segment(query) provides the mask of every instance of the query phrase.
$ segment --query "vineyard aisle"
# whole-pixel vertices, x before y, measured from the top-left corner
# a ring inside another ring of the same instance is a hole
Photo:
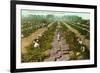
[[[48,29],[45,27],[43,28],[41,28],[37,30],[37,31],[32,33],[32,34],[27,37],[21,39],[21,51],[23,54],[27,52],[26,49],[26,47],[30,45],[31,44],[33,40],[37,38],[37,36],[41,35]],[[48,27],[49,27],[55,22],[53,22],[49,24]]]
[[[61,22],[66,25],[69,29],[70,30],[76,34],[76,36],[81,38],[83,42],[83,44],[87,46],[89,49],[90,41],[87,39],[85,39],[85,36],[80,34],[80,32],[77,32],[79,31],[73,28],[68,24],[64,22]]]
[[[62,36],[61,37],[59,41],[58,42],[57,35],[57,31],[55,31],[54,39],[53,40],[52,45],[52,49],[49,50],[49,52],[50,56],[43,61],[68,61],[70,59],[69,50],[68,44],[66,44],[66,42]],[[57,30],[57,29],[56,28],[56,30]],[[60,35],[61,35],[61,34],[60,33]]]

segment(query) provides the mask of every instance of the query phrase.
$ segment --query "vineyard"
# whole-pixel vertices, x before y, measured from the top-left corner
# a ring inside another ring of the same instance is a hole
[[[54,61],[62,61],[79,60],[85,60],[90,58],[90,48],[89,50],[90,44],[89,46],[90,38],[90,21],[88,20],[82,19],[81,17],[75,16],[59,16],[59,17],[52,15],[45,15],[47,16],[41,15],[30,15],[26,17],[22,17],[21,28],[21,39],[22,43],[21,62],[37,62]]]

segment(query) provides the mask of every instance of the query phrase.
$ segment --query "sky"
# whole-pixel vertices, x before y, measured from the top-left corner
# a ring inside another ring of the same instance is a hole
[[[69,12],[65,11],[67,12],[63,11],[45,11],[33,10],[23,10],[21,11],[23,16],[26,16],[30,14],[35,15],[46,15],[50,14],[58,16],[71,15],[73,15],[81,17],[84,19],[90,19],[90,14],[89,13],[81,12]]]

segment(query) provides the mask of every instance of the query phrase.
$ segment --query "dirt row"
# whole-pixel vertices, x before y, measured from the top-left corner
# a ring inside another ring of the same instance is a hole
[[[81,33],[77,30],[73,28],[68,24],[64,22],[61,22],[64,24],[73,32],[75,33],[77,37],[82,38],[80,39],[84,42],[82,43],[87,46],[88,49],[90,46],[90,40],[86,39],[85,40],[85,36],[80,34]]]
[[[42,35],[47,29],[46,27],[42,28],[41,28],[37,30],[37,31],[32,33],[32,34],[27,37],[21,39],[21,53],[24,53],[22,54],[27,53],[26,48],[28,46],[31,44],[33,40],[37,38],[37,37]],[[48,27],[49,27],[55,22],[53,22],[49,24]]]
[[[48,53],[51,55],[43,61],[66,61],[70,60],[70,52],[69,47],[64,38],[62,37],[64,36],[60,36],[60,40],[57,39],[57,32],[58,34],[57,30],[56,28],[56,31],[53,33],[55,34],[53,40],[52,44],[51,42],[52,46],[52,50],[51,48]],[[57,27],[61,27],[60,26],[59,22]],[[62,32],[61,31],[61,33],[62,33]],[[61,34],[60,33],[60,35],[61,35]]]

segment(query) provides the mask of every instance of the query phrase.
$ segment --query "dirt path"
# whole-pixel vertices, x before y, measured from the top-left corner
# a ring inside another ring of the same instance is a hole
[[[34,39],[36,39],[38,36],[43,34],[47,29],[46,27],[44,28],[39,29],[35,32],[34,32],[30,35],[29,36],[22,39],[21,40],[21,52],[24,53],[22,54],[27,53],[26,47],[30,45]],[[55,22],[53,22],[48,25],[49,26],[50,26]]]
[[[63,38],[62,36],[58,42],[57,36],[57,32],[55,32],[54,38],[52,44],[52,49],[49,51],[50,57],[44,60],[45,61],[66,61],[70,59],[69,54],[69,48],[67,43],[66,45],[66,42]]]
[[[80,34],[81,33],[77,32],[79,31],[73,28],[68,24],[64,22],[61,22],[64,24],[73,32],[77,35],[76,36],[81,38],[83,42],[83,44],[87,46],[89,49],[90,45],[90,40],[85,39],[85,36]]]

